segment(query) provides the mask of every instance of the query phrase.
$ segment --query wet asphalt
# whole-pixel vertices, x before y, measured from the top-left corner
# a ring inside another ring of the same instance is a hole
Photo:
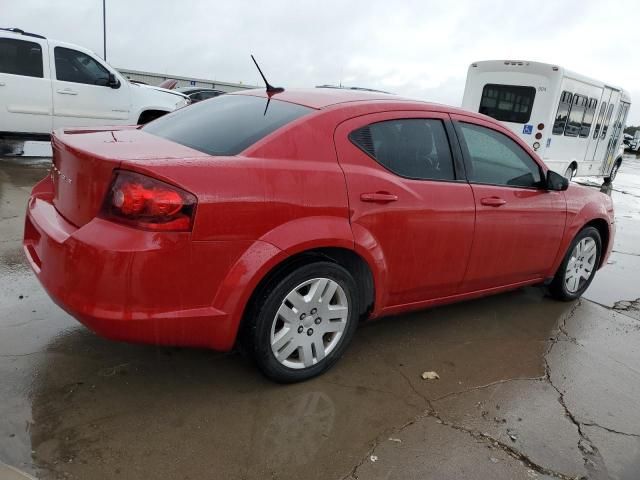
[[[115,343],[96,336],[52,303],[29,270],[21,246],[25,203],[32,185],[48,173],[49,158],[0,158],[0,478],[13,478],[2,462],[42,479],[421,479],[640,478],[640,162],[628,156],[612,188],[608,189],[616,205],[617,234],[613,253],[582,300],[567,304],[548,299],[540,288],[527,288],[500,295],[363,324],[343,359],[326,375],[302,384],[283,386],[268,382],[240,354]],[[437,371],[440,380],[421,380],[423,371]],[[599,189],[601,182],[578,179]]]

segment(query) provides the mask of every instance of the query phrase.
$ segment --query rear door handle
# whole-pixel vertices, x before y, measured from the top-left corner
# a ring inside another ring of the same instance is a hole
[[[506,204],[506,200],[503,199],[499,197],[486,197],[481,199],[481,204],[483,205],[495,207],[499,207],[505,204]]]
[[[70,89],[60,89],[62,90],[57,90],[57,93],[61,94],[70,95],[77,95],[78,93],[77,91]]]
[[[386,203],[396,201],[398,200],[398,196],[387,192],[376,192],[374,193],[363,193],[360,197],[362,202],[367,202]]]

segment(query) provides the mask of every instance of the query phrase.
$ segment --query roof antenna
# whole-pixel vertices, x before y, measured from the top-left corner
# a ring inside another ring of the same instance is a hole
[[[268,94],[272,94],[279,93],[284,91],[284,88],[280,87],[275,87],[270,84],[267,80],[265,76],[259,66],[253,55],[251,55],[251,57],[265,83],[266,87],[266,91]]]

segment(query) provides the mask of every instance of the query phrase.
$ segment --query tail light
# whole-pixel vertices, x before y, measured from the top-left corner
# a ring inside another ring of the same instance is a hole
[[[126,224],[141,229],[157,231],[191,231],[197,200],[194,195],[175,186],[147,176],[129,171],[117,170],[104,202],[101,213],[102,217],[113,221]]]

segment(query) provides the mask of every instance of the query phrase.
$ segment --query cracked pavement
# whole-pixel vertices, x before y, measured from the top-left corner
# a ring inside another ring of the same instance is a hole
[[[638,479],[640,468],[640,229],[640,160],[628,156],[610,193],[616,205],[617,237],[609,264],[600,272],[582,300],[571,303],[554,302],[536,287],[364,324],[344,358],[326,375],[302,384],[283,386],[267,382],[240,354],[122,344],[101,339],[81,326],[50,301],[28,269],[20,247],[25,200],[32,185],[47,173],[48,159],[0,159],[0,462],[0,479],[5,472],[2,461],[42,479],[75,478],[178,479],[214,478],[237,479],[461,479],[576,479]],[[421,372],[438,371],[440,380],[422,380]]]

